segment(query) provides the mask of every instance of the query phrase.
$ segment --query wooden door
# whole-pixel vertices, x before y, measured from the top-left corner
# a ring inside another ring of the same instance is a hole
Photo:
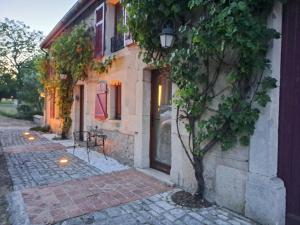
[[[168,173],[170,173],[171,163],[171,119],[172,105],[171,101],[172,97],[172,85],[170,80],[167,74],[163,73],[159,73],[159,71],[153,71],[151,81],[151,112],[150,145],[150,166],[158,170]]]
[[[283,13],[282,50],[281,75],[280,94],[280,107],[279,130],[279,160],[278,176],[283,179],[287,191],[286,202],[286,225],[300,225],[300,0],[288,0],[284,6]]]
[[[79,116],[80,114],[79,127],[79,131],[84,131],[84,86],[82,85],[80,85],[80,100],[79,98],[80,104],[80,111],[79,114],[80,112]],[[83,140],[83,135],[82,137],[79,138]]]

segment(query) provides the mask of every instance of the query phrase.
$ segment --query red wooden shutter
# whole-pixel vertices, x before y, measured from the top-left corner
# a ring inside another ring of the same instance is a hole
[[[103,3],[96,9],[95,14],[95,42],[94,46],[95,56],[98,57],[102,57],[104,54],[104,29],[105,11],[105,3]]]
[[[101,82],[98,86],[96,90],[95,107],[95,118],[102,120],[105,120],[107,117],[107,84],[103,82]]]

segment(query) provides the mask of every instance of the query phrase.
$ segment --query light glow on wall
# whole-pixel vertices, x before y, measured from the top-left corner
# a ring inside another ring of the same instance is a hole
[[[162,85],[159,85],[158,88],[158,107],[162,106],[161,105],[162,89]]]
[[[121,85],[121,81],[117,80],[113,80],[109,83],[112,84],[110,85],[117,86]]]

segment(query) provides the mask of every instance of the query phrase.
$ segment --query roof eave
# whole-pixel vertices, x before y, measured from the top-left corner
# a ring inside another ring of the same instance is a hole
[[[76,19],[91,6],[91,4],[98,0],[78,0],[72,7],[56,25],[52,30],[45,38],[41,43],[40,46],[42,49],[46,49],[50,47],[52,42],[56,38],[65,30],[69,27],[72,22]]]

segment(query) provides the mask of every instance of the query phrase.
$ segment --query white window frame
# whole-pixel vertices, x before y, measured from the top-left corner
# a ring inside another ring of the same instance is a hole
[[[126,39],[127,34],[128,35],[132,35],[130,33],[130,31],[126,31],[128,32],[124,32],[124,46],[127,46],[133,43],[133,41],[132,36],[130,39]],[[124,22],[123,20],[124,25],[127,25],[127,12],[125,7],[123,7],[123,12]]]
[[[96,32],[97,26],[101,25],[102,23],[102,52],[104,56],[105,48],[105,22],[104,24],[105,20],[105,2],[101,3],[95,10],[94,18],[95,20],[95,34]],[[101,9],[102,8],[103,8],[102,13],[103,13],[102,18],[103,19],[97,22],[97,11]],[[96,37],[96,34],[95,35]]]

